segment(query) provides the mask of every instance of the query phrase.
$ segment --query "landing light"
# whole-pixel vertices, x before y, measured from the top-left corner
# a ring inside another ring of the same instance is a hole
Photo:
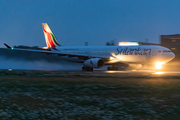
[[[162,64],[164,63],[158,62],[156,64],[156,69],[161,69],[162,68]]]
[[[110,57],[110,60],[116,59],[114,57]]]

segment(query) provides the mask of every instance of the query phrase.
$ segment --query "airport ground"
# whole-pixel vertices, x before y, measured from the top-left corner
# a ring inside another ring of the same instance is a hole
[[[180,73],[177,72],[155,73],[151,71],[145,72],[140,71],[132,72],[133,71],[125,72],[120,71],[118,72],[113,71],[109,72],[101,71],[88,72],[64,71],[36,71],[14,70],[8,69],[10,70],[1,70],[0,73],[0,119],[58,119],[62,120],[69,119],[96,120],[102,119],[105,120],[136,120],[143,119],[141,120],[154,119],[180,119],[180,101],[179,103],[180,95]]]
[[[156,72],[153,70],[139,70],[117,71],[104,71],[106,68],[99,70],[96,69],[92,72],[82,72],[79,65],[61,60],[57,56],[25,52],[19,52],[0,48],[0,115],[0,119],[55,119],[65,120],[68,119],[95,120],[103,119],[104,120],[119,120],[160,119],[180,119],[180,101],[179,103],[180,95],[180,62],[169,63],[164,66],[162,71]],[[34,70],[18,70],[16,69],[32,69]],[[40,71],[37,69],[52,69]]]

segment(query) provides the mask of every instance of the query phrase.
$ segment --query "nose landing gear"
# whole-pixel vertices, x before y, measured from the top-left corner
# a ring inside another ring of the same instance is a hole
[[[107,70],[118,70],[118,67],[113,67],[115,66],[111,67],[108,67]]]

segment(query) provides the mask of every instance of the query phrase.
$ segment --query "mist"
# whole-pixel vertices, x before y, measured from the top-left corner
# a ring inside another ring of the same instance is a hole
[[[58,56],[54,54],[48,55],[43,53],[24,51],[12,50],[4,48],[0,48],[0,69],[12,69],[29,70],[51,70],[68,71],[81,71],[82,69],[83,63],[76,63],[67,61]],[[107,68],[107,66],[105,65],[101,68],[93,69],[96,70],[106,70]]]
[[[65,71],[70,70],[68,71],[75,70],[81,70],[82,68],[82,64],[70,62],[65,60],[60,57],[59,57],[56,55],[49,55],[41,53],[25,51],[9,50],[11,49],[0,48],[0,69],[13,69],[30,70],[60,70]]]
[[[0,69],[13,69],[30,70],[81,70],[82,65],[77,63],[68,62],[68,61],[61,60],[62,64],[58,63],[49,62],[41,60],[25,61],[27,60],[19,59],[20,60],[16,59],[8,59],[4,57],[0,57]]]

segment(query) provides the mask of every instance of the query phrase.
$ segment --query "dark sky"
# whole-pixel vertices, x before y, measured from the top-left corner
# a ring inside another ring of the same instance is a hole
[[[174,34],[180,33],[180,0],[0,0],[0,26],[1,30],[0,35],[0,47],[4,47],[3,43],[5,42],[12,46],[15,45],[20,45],[37,46],[42,47],[46,46],[42,29],[41,22],[47,22],[55,35],[60,44],[66,46],[82,46],[85,42],[89,42],[89,45],[96,46],[101,46],[110,40],[117,39],[117,41],[140,41],[144,42],[146,38],[150,40],[148,41],[154,43],[159,43],[159,35]]]

